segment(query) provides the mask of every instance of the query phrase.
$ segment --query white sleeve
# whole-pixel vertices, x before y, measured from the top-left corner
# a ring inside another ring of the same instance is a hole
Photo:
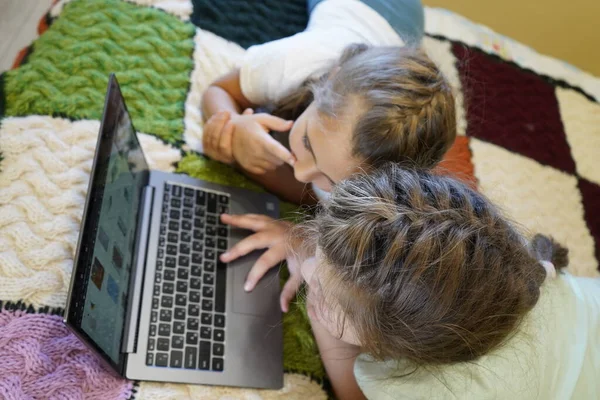
[[[328,71],[339,58],[344,49],[352,43],[363,43],[375,46],[392,45],[404,45],[400,38],[383,17],[360,1],[354,0],[325,0],[314,8],[307,30],[293,36],[251,47],[247,50],[240,67],[240,83],[243,95],[252,103],[262,105],[273,104],[297,88],[309,77],[317,77]]]

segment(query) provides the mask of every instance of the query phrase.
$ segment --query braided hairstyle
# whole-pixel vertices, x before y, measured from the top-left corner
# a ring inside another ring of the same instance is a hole
[[[406,358],[419,364],[436,365],[474,360],[499,346],[516,330],[526,313],[537,303],[546,272],[539,260],[552,261],[557,270],[567,265],[566,250],[545,236],[536,235],[531,244],[507,221],[493,204],[482,195],[456,180],[422,171],[403,169],[396,164],[390,163],[368,174],[357,175],[337,184],[315,219],[299,228],[304,237],[312,238],[320,253],[318,272],[322,294],[322,303],[329,310],[341,310],[344,317],[340,330],[349,322],[364,350],[379,360]]]
[[[313,100],[320,115],[337,120],[341,118],[354,118],[352,151],[354,156],[365,161],[366,166],[376,167],[386,162],[393,161],[407,167],[430,168],[439,162],[454,141],[456,134],[455,104],[452,89],[438,68],[421,50],[410,47],[368,47],[364,45],[351,45],[345,50],[337,64],[330,72],[317,79],[306,81],[300,89],[282,100],[273,113],[284,118],[295,119]],[[347,115],[359,109],[359,115]],[[359,104],[358,108],[348,106],[352,104]]]

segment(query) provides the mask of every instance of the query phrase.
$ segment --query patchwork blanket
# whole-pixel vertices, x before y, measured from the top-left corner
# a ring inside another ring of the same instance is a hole
[[[79,341],[69,334],[60,321],[65,302],[109,72],[116,72],[151,168],[188,174],[205,180],[261,190],[229,167],[208,160],[198,153],[202,127],[200,110],[201,94],[210,82],[237,65],[248,46],[292,34],[305,28],[307,20],[305,0],[280,1],[204,0],[65,0],[57,2],[39,25],[40,37],[20,54],[13,70],[0,75],[0,200],[0,398],[15,399],[325,399],[328,395],[324,387],[325,377],[303,307],[297,303],[284,319],[284,350],[285,387],[278,391],[270,391],[126,381],[107,374]],[[533,50],[447,11],[427,8],[425,48],[456,89],[459,137],[442,165],[451,173],[476,185],[528,231],[550,234],[570,248],[571,273],[597,277],[600,252],[600,171],[597,160],[600,153],[600,80],[560,61],[537,54]]]

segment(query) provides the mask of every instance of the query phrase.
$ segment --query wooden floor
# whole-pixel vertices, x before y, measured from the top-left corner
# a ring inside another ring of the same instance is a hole
[[[0,0],[0,72],[10,69],[16,56],[21,49],[29,45],[37,36],[37,26],[40,19],[48,10],[53,0]]]

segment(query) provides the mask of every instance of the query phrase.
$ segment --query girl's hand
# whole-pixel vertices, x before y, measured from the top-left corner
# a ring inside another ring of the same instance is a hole
[[[286,313],[289,309],[289,303],[296,293],[302,282],[302,278],[295,257],[288,257],[287,246],[288,233],[292,226],[290,222],[275,220],[267,216],[254,214],[237,215],[221,214],[221,220],[226,224],[256,232],[239,242],[220,257],[222,261],[227,263],[260,249],[267,249],[256,262],[249,273],[243,290],[252,291],[260,279],[272,268],[287,258],[290,277],[283,288],[280,298],[281,310]]]
[[[275,169],[285,163],[287,163],[293,166],[295,159],[291,153],[284,146],[268,134],[270,130],[284,132],[291,129],[293,122],[282,119],[265,113],[253,114],[252,110],[247,110],[241,115],[232,117],[231,120],[234,126],[235,133],[232,143],[232,152],[236,162],[247,171],[256,175],[261,175],[267,172]]]
[[[234,160],[232,148],[232,142],[234,127],[232,122],[230,113],[226,111],[222,111],[214,114],[207,120],[204,126],[202,139],[203,143],[204,154],[213,159],[228,164],[233,164]]]

